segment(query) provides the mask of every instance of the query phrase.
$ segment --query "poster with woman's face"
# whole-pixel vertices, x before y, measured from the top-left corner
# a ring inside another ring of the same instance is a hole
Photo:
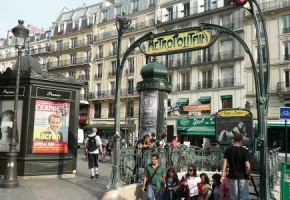
[[[3,100],[1,101],[0,102],[0,114],[1,112],[0,119],[0,152],[9,152],[10,145],[9,147],[9,145],[11,141],[13,133],[13,127],[14,107],[14,100]],[[16,140],[17,144],[16,147],[16,151],[19,152],[20,148],[20,138],[22,119],[22,114],[23,102],[21,99],[19,102],[18,100],[17,119]]]

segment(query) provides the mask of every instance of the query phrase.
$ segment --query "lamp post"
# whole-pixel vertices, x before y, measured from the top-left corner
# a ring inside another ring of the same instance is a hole
[[[26,37],[27,38],[29,34],[29,30],[25,28],[23,24],[24,24],[24,20],[18,20],[18,25],[12,29],[12,32],[15,37],[15,47],[18,51],[18,62],[19,63],[15,64],[17,74],[16,75],[16,86],[14,104],[14,114],[13,118],[12,137],[9,145],[10,145],[7,162],[7,164],[4,176],[4,180],[1,185],[1,187],[6,188],[14,188],[19,186],[19,183],[17,177],[17,155],[18,155],[16,151],[17,139],[17,115],[18,103],[19,93],[20,71],[20,67],[21,63],[20,58],[25,48]]]

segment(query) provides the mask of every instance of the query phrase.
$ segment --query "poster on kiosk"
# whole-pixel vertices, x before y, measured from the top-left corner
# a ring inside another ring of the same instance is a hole
[[[66,102],[53,101],[49,100],[36,100],[34,125],[33,140],[32,153],[47,154],[51,154],[68,153],[68,131],[70,107],[70,103]]]

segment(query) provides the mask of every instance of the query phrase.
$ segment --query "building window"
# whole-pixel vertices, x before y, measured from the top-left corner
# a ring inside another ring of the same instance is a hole
[[[232,95],[224,95],[222,96],[221,97],[222,105],[222,109],[233,108],[232,97]]]
[[[117,65],[116,61],[112,61],[111,64],[111,68],[109,72],[109,76],[112,77],[110,76],[115,76],[116,74]]]
[[[221,17],[221,25],[226,28],[233,30],[234,26],[233,28],[232,15],[230,14],[222,16]]]
[[[121,6],[117,6],[119,7],[115,7],[115,15],[116,17],[121,16],[122,8]]]
[[[184,5],[183,3],[183,7],[184,17],[191,15],[190,14],[190,3],[185,3]]]
[[[287,41],[283,43],[284,49],[284,60],[290,60],[290,41]]]
[[[218,83],[218,87],[230,87],[234,86],[234,71],[233,67],[228,67],[230,68],[222,68],[221,71],[221,75],[222,79],[219,79]]]
[[[168,81],[171,85],[172,83],[172,74],[168,74],[167,79],[168,77]]]
[[[93,38],[92,34],[88,34],[87,36],[86,34],[86,44],[88,45],[93,43]]]
[[[108,116],[109,118],[113,118],[115,115],[115,103],[108,103]]]
[[[265,37],[265,34],[262,22],[260,19],[258,22],[259,31],[260,37]]]
[[[127,73],[129,74],[134,73],[134,67],[135,69],[134,62],[134,58],[129,58],[128,61],[128,66]]]
[[[99,45],[98,48],[98,58],[103,58],[103,45]]]
[[[289,33],[290,31],[290,15],[286,15],[282,16],[282,33],[284,34],[285,33]]]
[[[94,23],[94,16],[91,16],[87,18],[87,22],[88,26],[92,26]]]
[[[95,77],[98,78],[102,78],[102,72],[103,64],[98,64],[97,67],[96,73]]]
[[[148,6],[149,8],[155,6],[156,4],[155,0],[148,0]]]
[[[109,81],[109,91],[110,95],[114,96],[115,94],[115,81],[111,81],[110,83]]]
[[[59,33],[63,33],[64,31],[64,24],[60,24],[58,27],[58,31]]]
[[[199,84],[199,88],[202,89],[212,88],[212,71],[210,70],[206,71],[202,71],[201,73],[202,77],[201,84]]]
[[[70,64],[76,64],[77,63],[77,59],[76,54],[70,54]]]
[[[108,17],[108,12],[109,11],[105,10],[101,12],[101,16],[102,22],[106,22]]]
[[[73,48],[77,47],[77,37],[73,37],[75,38],[71,38],[71,48]]]
[[[112,50],[111,48],[112,52],[111,55],[117,55],[117,42],[116,41],[111,43],[112,47],[111,45]]]
[[[221,47],[222,49],[220,53],[219,54],[219,58],[222,59],[232,59],[234,57],[233,46],[233,41],[231,40],[227,40],[222,42],[221,43]]]
[[[94,106],[94,118],[101,118],[101,103],[95,103]]]
[[[73,30],[79,30],[79,20],[75,20],[73,23]]]
[[[287,91],[290,86],[290,71],[288,70],[286,71],[285,72],[285,86],[287,87]]]
[[[57,51],[62,50],[63,42],[62,40],[58,40],[57,42],[56,40],[56,49]]]
[[[129,100],[127,101],[126,112],[127,118],[129,117],[131,117],[129,118],[134,117],[134,100]]]
[[[211,57],[212,59],[211,54],[211,48],[204,48],[206,49],[202,49],[201,52],[200,61],[203,62],[207,62],[211,61]]]
[[[128,48],[129,47],[135,42],[135,37],[131,37],[133,38],[129,38]]]
[[[168,21],[171,20],[173,20],[173,8],[171,7],[167,8],[166,7],[167,13]]]
[[[135,0],[131,2],[132,8],[132,12],[137,12],[138,10],[139,4],[139,0]]]
[[[180,84],[178,85],[178,89],[179,91],[190,90],[190,74],[188,73],[181,73],[180,76]]]
[[[127,89],[128,93],[126,94],[134,94],[134,79],[128,79],[127,84]]]
[[[60,67],[61,63],[61,58],[62,57],[58,56],[56,58],[56,67]]]
[[[102,89],[101,91],[101,83],[97,83],[96,85],[95,92],[96,92],[98,97],[100,97]]]

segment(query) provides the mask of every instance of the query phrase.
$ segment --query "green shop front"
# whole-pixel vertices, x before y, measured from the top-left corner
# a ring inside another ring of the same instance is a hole
[[[191,145],[203,147],[209,143],[210,143],[214,142],[215,138],[215,118],[185,118],[183,119],[177,119],[177,134],[179,138],[181,144],[189,144]]]

